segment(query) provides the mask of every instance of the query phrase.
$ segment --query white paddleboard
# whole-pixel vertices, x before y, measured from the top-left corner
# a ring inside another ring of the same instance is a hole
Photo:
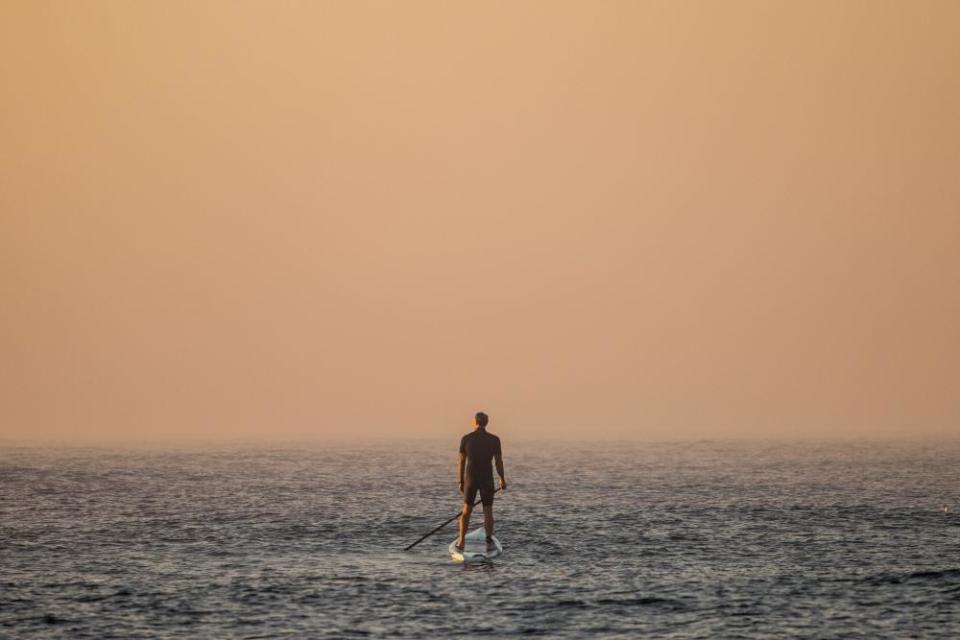
[[[492,538],[495,548],[489,551],[486,548],[486,536],[484,528],[481,527],[473,530],[466,535],[464,542],[464,550],[461,552],[456,549],[456,539],[450,543],[448,549],[452,559],[458,562],[466,562],[489,561],[501,555],[503,551],[503,547],[495,535]]]

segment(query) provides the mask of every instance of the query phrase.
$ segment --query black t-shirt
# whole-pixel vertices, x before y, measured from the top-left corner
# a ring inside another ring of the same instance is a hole
[[[468,482],[472,481],[480,484],[493,485],[492,463],[494,456],[501,454],[501,445],[500,440],[497,436],[487,433],[485,429],[481,428],[473,431],[462,438],[459,451],[464,454],[467,460],[465,479]]]

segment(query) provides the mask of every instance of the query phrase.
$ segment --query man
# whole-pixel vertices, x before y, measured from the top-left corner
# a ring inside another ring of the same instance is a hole
[[[492,551],[495,547],[492,540],[494,523],[493,512],[494,487],[491,462],[495,462],[501,491],[506,489],[500,439],[496,436],[487,432],[488,416],[482,412],[478,412],[473,420],[474,430],[462,438],[459,450],[457,470],[458,491],[464,496],[464,503],[459,524],[459,533],[456,543],[457,551],[463,551],[464,541],[477,493],[480,495],[483,508],[487,550]]]

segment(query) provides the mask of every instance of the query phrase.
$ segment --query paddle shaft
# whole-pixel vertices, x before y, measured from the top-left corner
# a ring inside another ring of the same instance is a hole
[[[410,545],[405,548],[404,551],[408,551],[415,546],[444,527],[448,524],[462,515],[463,511],[461,508],[461,511],[432,530]],[[477,500],[472,506],[476,506],[481,503],[481,500]],[[498,488],[494,490],[494,494],[498,493],[501,490]]]

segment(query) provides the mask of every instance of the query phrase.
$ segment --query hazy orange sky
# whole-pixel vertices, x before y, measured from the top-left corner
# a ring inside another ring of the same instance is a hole
[[[518,438],[556,432],[567,436],[623,438],[941,436],[960,434],[960,2],[881,2],[53,2],[5,0],[0,15],[0,440],[458,436],[479,408],[491,413],[491,431]]]

